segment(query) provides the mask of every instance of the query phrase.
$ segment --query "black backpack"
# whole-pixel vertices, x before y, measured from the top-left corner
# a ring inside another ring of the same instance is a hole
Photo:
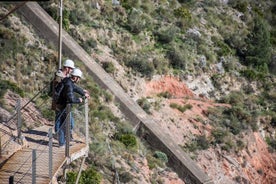
[[[60,102],[60,98],[63,90],[64,88],[64,80],[63,80],[57,84],[54,88],[53,97],[53,101],[58,104]]]
[[[50,87],[51,88],[48,94],[48,95],[52,97],[52,102],[51,109],[54,110],[59,110],[59,105],[57,104],[59,104],[62,93],[64,86],[64,82],[63,78],[60,82],[60,80],[53,79],[51,82]]]

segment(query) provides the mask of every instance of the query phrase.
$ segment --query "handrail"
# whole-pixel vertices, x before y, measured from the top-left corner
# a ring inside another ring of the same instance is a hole
[[[10,130],[10,132],[1,127],[0,128],[0,132],[4,132],[1,135],[0,140],[6,135],[8,135],[14,138],[18,138],[21,139],[21,129],[19,129],[21,125],[18,125],[19,122],[21,122],[21,112],[24,109],[30,104],[30,102],[34,101],[37,97],[43,93],[44,91],[49,85],[47,84],[41,89],[43,90],[38,91],[28,102],[21,107],[21,103],[18,101],[16,106],[16,110],[13,114],[6,122],[1,124],[2,125],[6,127]],[[11,138],[4,142],[1,141],[0,151],[0,155],[4,150],[4,148],[10,143],[12,139]],[[17,129],[18,130],[18,134],[17,136],[13,135],[12,131]],[[12,125],[16,126],[18,128],[12,128]],[[15,118],[17,117],[19,118],[16,122]],[[3,146],[4,144],[6,146]],[[18,114],[19,112],[20,114]]]

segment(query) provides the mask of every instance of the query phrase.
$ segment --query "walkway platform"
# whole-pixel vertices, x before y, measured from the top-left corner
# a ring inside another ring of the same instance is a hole
[[[36,129],[23,133],[22,134],[25,138],[27,142],[27,146],[18,151],[14,154],[4,163],[0,169],[0,184],[5,184],[9,183],[10,176],[14,176],[14,183],[18,183],[27,184],[32,183],[32,153],[35,148],[36,152],[36,183],[41,184],[49,184],[51,180],[49,177],[49,145],[48,147],[49,140],[48,135],[48,131],[51,126],[43,126]],[[53,155],[52,166],[52,175],[55,181],[55,178],[62,167],[67,161],[71,162],[76,159],[86,155],[88,152],[88,148],[86,145],[84,140],[76,141],[70,143],[70,158],[66,159],[65,156],[65,148],[59,148],[57,140],[53,139],[53,147],[52,151]]]

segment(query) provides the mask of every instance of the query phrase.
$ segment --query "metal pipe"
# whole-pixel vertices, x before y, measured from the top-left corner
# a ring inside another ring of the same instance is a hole
[[[63,10],[63,2],[64,1],[60,0],[60,4],[59,11],[60,9],[59,16],[59,50],[58,54],[59,64],[59,69],[61,69],[62,55],[62,27],[63,13],[62,14]]]
[[[49,128],[48,135],[49,133],[49,172],[50,184],[52,183],[53,173],[52,168],[53,170],[53,163],[52,165],[53,159],[53,147],[52,149],[53,141],[52,128]]]

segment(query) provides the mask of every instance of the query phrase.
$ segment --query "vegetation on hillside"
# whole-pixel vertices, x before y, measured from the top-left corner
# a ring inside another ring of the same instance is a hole
[[[241,139],[245,131],[257,131],[259,127],[258,120],[263,117],[269,117],[265,123],[275,129],[276,123],[276,84],[275,80],[276,64],[276,2],[272,1],[252,0],[231,0],[226,4],[216,0],[201,1],[193,0],[161,0],[157,1],[143,0],[122,0],[120,5],[113,6],[111,0],[99,1],[100,9],[95,8],[95,1],[85,1],[72,0],[64,2],[64,13],[63,22],[64,28],[88,53],[101,52],[98,45],[104,45],[110,48],[118,61],[123,66],[130,69],[132,73],[148,78],[152,77],[157,74],[172,74],[184,78],[188,75],[198,76],[203,73],[208,73],[217,91],[222,91],[223,78],[228,75],[233,75],[239,80],[247,80],[252,83],[256,83],[257,89],[253,89],[249,85],[244,86],[239,92],[233,91],[221,98],[213,97],[220,102],[231,104],[231,108],[213,109],[208,110],[209,122],[216,128],[212,132],[210,138],[205,135],[198,136],[192,141],[184,146],[185,150],[194,151],[220,145],[223,150],[230,151],[237,151],[245,147]],[[123,154],[123,159],[131,166],[134,161],[131,155],[136,155],[144,151],[143,155],[147,157],[151,169],[164,166],[168,158],[161,152],[145,153],[144,147],[124,121],[114,115],[108,107],[107,103],[113,103],[113,96],[103,90],[92,80],[86,80],[87,84],[81,83],[92,93],[92,99],[89,104],[91,117],[91,125],[90,130],[93,136],[93,142],[90,146],[90,153],[88,161],[89,169],[83,173],[81,181],[85,183],[94,177],[95,184],[104,177],[108,180],[112,180],[111,174],[115,167],[115,161],[109,158]],[[5,19],[0,26],[1,70],[1,96],[7,87],[22,95],[23,91],[30,97],[48,84],[57,66],[57,52],[56,46],[48,45],[38,38],[21,36],[20,30],[26,25],[22,24],[15,29],[11,19]],[[47,1],[39,4],[58,22],[58,0]],[[126,181],[131,181],[134,177],[128,171],[121,169],[118,175]],[[146,112],[150,114],[150,105],[145,98],[137,101]],[[276,150],[275,144],[276,137],[268,136],[266,140],[272,151]],[[108,62],[104,62],[102,67],[109,73],[115,72],[114,66]],[[170,106],[182,112],[191,107],[172,104]],[[218,72],[214,72],[211,66],[218,64],[222,64],[223,69]],[[76,179],[76,173],[68,173],[69,178]],[[108,172],[107,176],[102,176],[96,171]],[[77,60],[77,64],[85,72],[85,67]],[[45,116],[50,116],[46,109],[41,109]],[[114,155],[107,149],[111,145]],[[4,6],[8,9],[12,6],[8,4]],[[91,178],[85,176],[92,174]],[[43,45],[47,45],[47,50]]]

